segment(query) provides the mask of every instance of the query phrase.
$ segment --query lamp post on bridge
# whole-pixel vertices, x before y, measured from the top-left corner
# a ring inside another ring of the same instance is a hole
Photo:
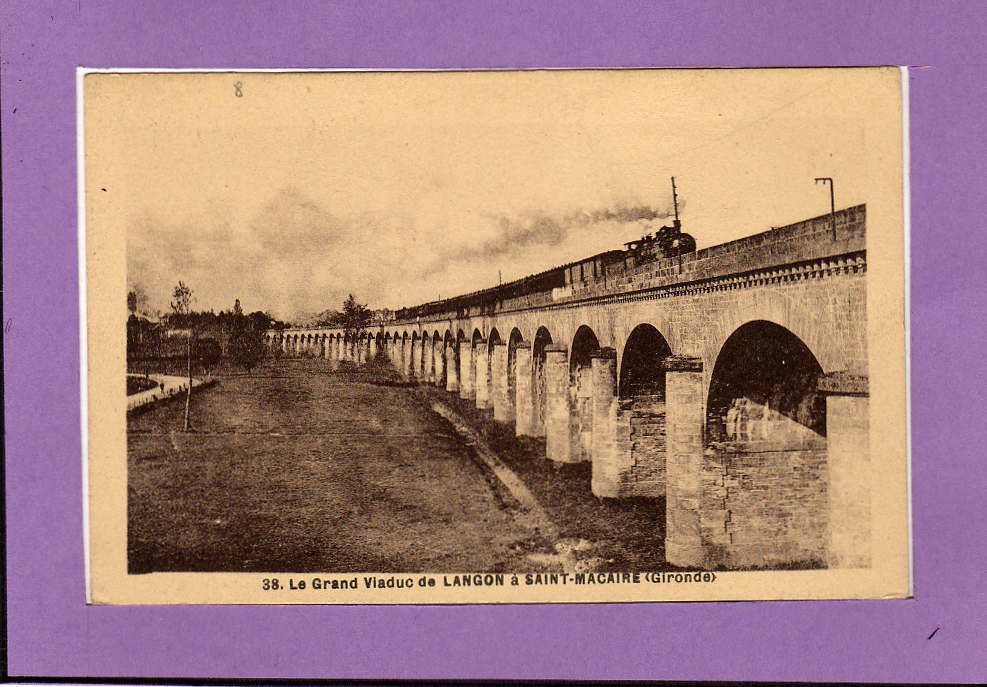
[[[829,177],[818,177],[814,179],[816,184],[821,182],[829,185],[831,205],[831,214],[833,234],[833,241],[837,239],[836,221],[835,214],[835,199],[834,180]]]

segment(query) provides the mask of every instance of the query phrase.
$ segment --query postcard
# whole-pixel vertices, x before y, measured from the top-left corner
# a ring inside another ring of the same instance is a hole
[[[910,596],[905,298],[906,240],[902,72],[891,68],[456,71],[89,71],[82,78],[85,279],[89,601],[100,604],[290,603],[433,604],[896,598]]]

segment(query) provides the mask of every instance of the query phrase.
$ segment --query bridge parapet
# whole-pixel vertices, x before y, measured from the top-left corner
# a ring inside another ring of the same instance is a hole
[[[690,283],[743,273],[794,265],[865,251],[866,206],[860,205],[837,212],[835,216],[825,215],[696,251],[679,257],[662,259],[632,268],[610,278],[582,282],[575,285],[569,298],[573,300],[634,290]]]
[[[865,250],[866,205],[860,205],[827,214],[672,258],[665,258],[632,267],[612,269],[593,278],[560,287],[535,290],[523,294],[494,295],[497,289],[491,289],[490,300],[465,306],[455,299],[448,299],[449,308],[443,309],[441,301],[428,304],[433,312],[429,316],[395,321],[387,324],[403,324],[496,315],[505,312],[531,309],[648,289],[670,288],[767,270],[792,268],[801,269],[810,263],[840,259],[849,256],[855,269],[861,266]]]

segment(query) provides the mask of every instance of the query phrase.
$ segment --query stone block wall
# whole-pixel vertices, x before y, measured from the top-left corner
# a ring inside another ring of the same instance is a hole
[[[570,413],[569,417],[571,437],[570,442],[573,460],[579,462],[587,462],[592,460],[593,427],[592,379],[590,366],[583,366],[575,369],[568,388]]]
[[[825,565],[829,531],[828,479],[825,438],[799,445],[756,442],[717,444],[706,448],[702,475],[701,524],[702,538],[713,562],[733,568],[802,564],[817,567]]]
[[[616,460],[620,467],[617,474],[618,482],[618,496],[624,497],[637,496],[656,497],[665,495],[666,420],[664,399],[659,396],[640,396],[635,398],[621,399],[617,405],[614,427]]]

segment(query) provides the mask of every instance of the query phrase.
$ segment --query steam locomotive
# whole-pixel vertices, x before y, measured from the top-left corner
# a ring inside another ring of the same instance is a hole
[[[663,226],[655,232],[644,236],[640,239],[625,244],[625,250],[613,250],[493,287],[452,298],[399,309],[395,313],[395,321],[402,321],[454,312],[461,316],[467,312],[494,306],[497,302],[543,292],[556,292],[569,293],[574,286],[605,279],[612,279],[637,266],[661,259],[672,258],[696,251],[696,240],[688,233],[682,232],[680,219],[675,219],[671,226]]]

